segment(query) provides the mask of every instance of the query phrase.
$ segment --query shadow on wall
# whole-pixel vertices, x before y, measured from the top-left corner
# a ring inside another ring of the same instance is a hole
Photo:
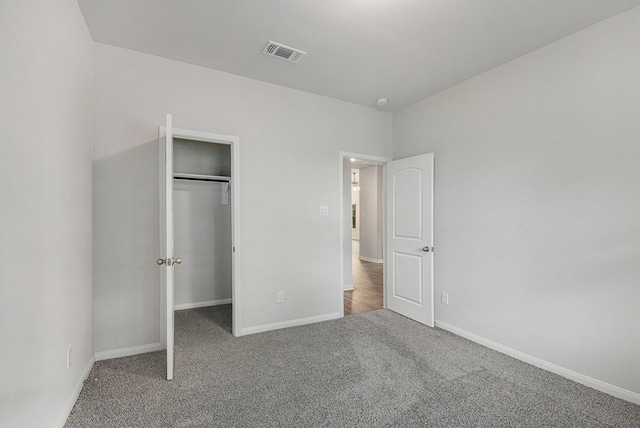
[[[159,256],[159,162],[158,141],[154,139],[111,157],[93,162],[93,216],[94,230],[93,243],[94,319],[95,351],[100,352],[160,342],[160,271],[155,261]]]

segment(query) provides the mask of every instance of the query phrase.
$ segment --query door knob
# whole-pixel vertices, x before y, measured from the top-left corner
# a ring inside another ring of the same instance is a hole
[[[157,264],[160,265],[167,264],[165,265],[170,266],[174,264],[180,264],[182,263],[182,259],[180,258],[169,258],[165,259],[157,259]]]
[[[431,250],[432,249],[428,246],[426,246],[422,248],[422,251],[426,252],[430,252]]]

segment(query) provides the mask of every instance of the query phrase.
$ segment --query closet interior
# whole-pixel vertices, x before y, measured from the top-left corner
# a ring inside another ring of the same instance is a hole
[[[173,137],[173,189],[174,251],[184,260],[174,274],[174,310],[186,309],[232,303],[232,225],[230,181],[231,177],[231,145],[225,144],[191,140]]]

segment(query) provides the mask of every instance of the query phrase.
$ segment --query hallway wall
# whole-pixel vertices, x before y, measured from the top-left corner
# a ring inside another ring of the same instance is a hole
[[[382,205],[383,201],[382,188],[382,166],[370,166],[360,169],[360,253],[361,259],[373,262],[380,263],[383,258],[383,244]]]

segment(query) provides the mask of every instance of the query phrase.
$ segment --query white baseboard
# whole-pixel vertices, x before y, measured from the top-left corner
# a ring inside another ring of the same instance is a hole
[[[158,351],[163,349],[160,343],[160,342],[130,347],[98,352],[95,353],[95,361],[99,361],[108,359],[117,358],[135,355],[143,353],[150,352]]]
[[[376,259],[360,256],[359,258],[360,260],[375,263],[383,263],[383,260],[381,259]]]
[[[222,299],[207,301],[192,303],[174,304],[174,310],[180,310],[197,308],[213,306],[233,303],[231,298],[226,299]]]
[[[640,404],[640,394],[622,388],[590,377],[585,375],[565,368],[541,359],[503,345],[441,321],[436,320],[434,324],[438,327],[460,336],[517,359],[561,376],[597,390],[616,397],[636,404]]]
[[[354,290],[354,288],[353,284],[345,284],[343,287],[343,291],[350,291]]]
[[[281,322],[250,327],[240,329],[240,334],[237,336],[242,336],[252,334],[274,330],[290,327],[299,326],[319,322],[342,318],[343,314],[338,312],[321,315]]]
[[[89,361],[83,373],[66,405],[64,410],[56,425],[56,428],[63,428],[80,394],[84,384],[84,382],[88,377],[93,367],[95,360],[93,356]]]

